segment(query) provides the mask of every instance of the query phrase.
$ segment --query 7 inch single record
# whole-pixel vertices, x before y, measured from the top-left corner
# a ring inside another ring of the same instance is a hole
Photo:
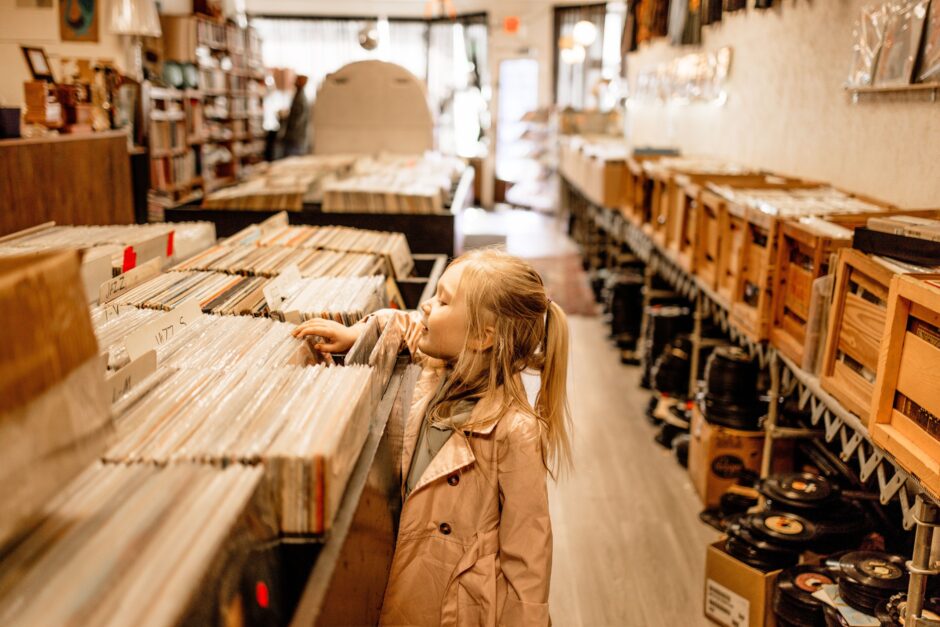
[[[757,534],[773,542],[790,545],[810,542],[816,538],[816,527],[812,522],[802,517],[789,513],[777,511],[766,511],[750,515],[747,519],[747,524]]]
[[[773,476],[764,480],[762,487],[766,492],[768,498],[786,501],[794,505],[802,505],[806,507],[815,507],[835,496],[835,490],[833,485],[823,477],[807,473],[790,473]]]
[[[907,589],[908,576],[904,558],[886,553],[869,551],[856,551],[845,554],[840,560],[841,568],[844,574],[856,582],[865,586],[882,590],[890,590],[903,591]]]

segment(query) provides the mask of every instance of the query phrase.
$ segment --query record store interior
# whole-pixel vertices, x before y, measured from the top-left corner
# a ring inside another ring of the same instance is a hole
[[[343,0],[0,0],[0,626],[267,626],[940,627],[940,352],[940,0]]]

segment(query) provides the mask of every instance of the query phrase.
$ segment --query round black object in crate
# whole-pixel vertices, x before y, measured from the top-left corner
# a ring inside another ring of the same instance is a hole
[[[651,371],[656,358],[660,355],[668,344],[678,335],[682,333],[687,333],[691,330],[692,320],[689,309],[685,307],[667,306],[651,306],[646,309],[648,317],[641,364],[643,371],[641,382],[641,387],[650,388],[651,384]]]
[[[705,369],[705,390],[701,403],[701,409],[707,421],[727,427],[744,430],[756,430],[760,428],[760,419],[766,411],[766,404],[759,400],[757,388],[758,370],[756,362],[740,348],[731,346],[722,346],[715,349],[709,357]]]
[[[675,338],[665,349],[655,361],[651,371],[652,385],[653,389],[662,394],[670,397],[683,399],[687,396],[690,374],[690,365],[691,339],[686,335],[680,335]]]
[[[838,562],[841,572],[838,581],[840,596],[849,606],[872,616],[881,603],[897,593],[907,590],[909,577],[903,557],[875,551],[855,551],[842,555]]]
[[[778,624],[802,627],[817,627],[826,625],[824,611],[825,603],[814,597],[813,593],[825,585],[835,585],[837,573],[831,569],[824,566],[806,565],[799,565],[782,571],[776,581],[773,603],[773,611],[778,620]]]
[[[606,307],[610,314],[611,336],[617,343],[619,348],[627,350],[635,348],[640,334],[643,309],[643,276],[635,272],[626,272],[612,275],[606,281]]]

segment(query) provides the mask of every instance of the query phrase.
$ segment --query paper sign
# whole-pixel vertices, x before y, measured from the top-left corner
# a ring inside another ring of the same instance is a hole
[[[99,304],[105,304],[116,298],[123,293],[159,274],[161,270],[161,259],[152,259],[152,260],[101,284],[99,290]]]
[[[102,284],[110,279],[112,273],[112,269],[110,256],[101,254],[95,257],[88,256],[82,259],[81,274],[88,302],[92,303],[99,298],[99,288]]]
[[[291,295],[292,288],[298,284],[302,278],[299,270],[297,264],[291,264],[280,273],[279,276],[269,281],[263,289],[263,293],[268,306],[272,311],[279,310],[284,301]]]
[[[749,623],[749,600],[708,578],[706,582],[705,599],[705,615],[723,625],[738,627],[747,627]]]
[[[164,262],[167,258],[167,252],[169,248],[169,241],[170,233],[162,233],[151,238],[139,241],[132,244],[136,257],[136,264],[139,266],[153,259],[159,259]]]
[[[156,371],[157,363],[156,350],[150,350],[132,361],[127,365],[111,375],[107,376],[106,380],[110,393],[112,404],[118,401],[134,387]]]
[[[153,350],[164,344],[180,333],[186,330],[186,327],[194,323],[204,315],[196,298],[186,302],[133,332],[125,339],[125,346],[129,356],[133,361],[149,350]]]

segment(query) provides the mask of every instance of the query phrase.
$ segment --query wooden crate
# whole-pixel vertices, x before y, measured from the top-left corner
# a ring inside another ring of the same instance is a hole
[[[585,155],[580,153],[581,164],[579,170],[581,174],[579,184],[585,196],[598,206],[605,207],[619,207],[623,204],[625,196],[626,162],[622,160],[612,159],[607,160]]]
[[[904,275],[897,275],[891,280],[884,332],[882,337],[871,409],[870,431],[873,441],[884,448],[934,496],[940,495],[940,352],[940,282]]]
[[[649,177],[644,166],[645,163],[655,161],[660,156],[633,156],[627,159],[625,166],[623,213],[635,226],[640,227],[650,222],[652,200],[653,182]]]
[[[648,186],[650,191],[649,206],[649,220],[642,225],[644,230],[659,246],[665,246],[666,241],[666,226],[668,218],[671,175],[668,169],[660,166],[655,162],[648,162],[644,164],[645,175],[649,181]]]
[[[695,273],[698,257],[696,253],[700,223],[699,216],[703,193],[709,183],[720,185],[728,184],[741,187],[761,186],[766,180],[765,175],[719,175],[678,172],[673,176],[674,190],[671,205],[667,214],[667,228],[671,233],[666,239],[668,247],[676,253],[679,265],[687,271]]]
[[[804,220],[784,223],[781,227],[778,244],[776,270],[773,281],[773,314],[770,336],[771,343],[786,356],[798,364],[802,363],[806,347],[807,325],[814,281],[829,273],[830,258],[837,250],[850,246],[852,241],[852,230],[828,222],[812,218]]]
[[[850,411],[867,423],[872,400],[873,385],[884,327],[890,281],[895,274],[893,270],[860,251],[846,249],[840,251],[837,263],[832,303],[830,309],[826,340],[820,377],[821,386],[836,398]]]
[[[820,377],[821,386],[867,425],[872,402],[873,386],[885,323],[890,282],[900,268],[893,268],[869,255],[853,249],[844,249],[839,252],[836,266],[834,287]],[[940,274],[920,274],[911,276],[921,279],[940,278]]]

